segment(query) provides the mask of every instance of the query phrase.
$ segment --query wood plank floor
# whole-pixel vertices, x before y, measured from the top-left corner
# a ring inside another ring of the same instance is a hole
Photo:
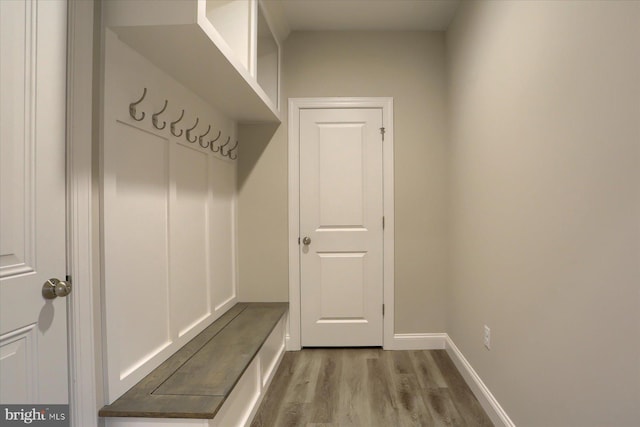
[[[480,427],[493,425],[444,350],[422,351],[384,351],[378,348],[354,349],[304,349],[298,352],[287,352],[252,423],[252,427],[352,426],[359,427],[454,426]]]

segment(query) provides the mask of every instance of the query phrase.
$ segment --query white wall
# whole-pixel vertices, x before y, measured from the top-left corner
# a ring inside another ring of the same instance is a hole
[[[448,325],[450,335],[518,427],[636,426],[640,419],[640,2],[519,1],[515,2],[464,2],[447,37],[450,82],[452,243]],[[482,348],[483,324],[491,326],[492,350]]]
[[[271,139],[272,130],[250,129],[252,137],[241,148],[239,168],[239,191],[240,299],[247,301],[288,300],[287,217],[287,143],[286,102],[289,97],[377,96],[394,98],[395,122],[395,257],[396,314],[395,329],[396,333],[444,332],[446,231],[445,194],[445,155],[446,151],[444,38],[442,33],[416,32],[292,32],[284,44],[282,117],[286,119]]]
[[[204,146],[221,131],[221,137],[216,146],[227,139],[236,140],[235,123],[218,112],[122,42],[107,29],[105,42],[104,133],[102,148],[101,198],[103,264],[105,361],[107,369],[107,398],[110,403],[231,307],[236,301],[236,162],[186,139],[186,130],[200,120],[190,139],[204,134],[210,124],[213,128],[202,140]],[[129,114],[129,103],[139,99],[146,86],[148,95],[137,107],[139,116],[144,112],[145,118],[137,122]],[[152,114],[161,110],[166,99],[170,103],[159,119],[161,130],[152,125]],[[182,121],[177,124],[178,138],[171,133],[169,122],[178,118],[182,109],[186,111]]]

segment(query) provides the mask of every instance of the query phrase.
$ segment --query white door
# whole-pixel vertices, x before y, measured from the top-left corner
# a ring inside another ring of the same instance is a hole
[[[67,344],[67,298],[44,299],[43,284],[51,278],[65,280],[66,264],[65,195],[66,63],[66,1],[0,0],[0,393],[0,404],[64,404],[68,403]],[[63,283],[58,285],[58,293],[64,294]]]
[[[382,306],[383,300],[383,237],[382,108],[347,108],[343,109],[300,109],[300,212],[301,346],[382,346],[383,328]]]

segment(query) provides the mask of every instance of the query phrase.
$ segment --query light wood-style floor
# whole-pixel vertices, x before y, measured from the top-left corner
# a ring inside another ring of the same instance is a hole
[[[361,427],[452,426],[459,427],[463,426],[476,427],[493,425],[444,350],[426,351],[384,351],[378,348],[351,349],[304,349],[298,352],[287,352],[253,421],[252,427],[352,426]]]

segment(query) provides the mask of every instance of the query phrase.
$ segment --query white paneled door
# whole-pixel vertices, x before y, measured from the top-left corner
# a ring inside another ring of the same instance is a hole
[[[62,297],[68,290],[63,282],[50,291],[49,300],[43,296],[43,284],[51,278],[65,280],[66,266],[65,192],[66,27],[67,8],[66,1],[0,0],[0,394],[0,404],[66,404],[68,400],[67,347],[67,299]]]
[[[301,309],[301,346],[380,346],[383,339],[383,231],[382,108],[339,108],[335,109],[301,109],[300,114],[300,239]]]

